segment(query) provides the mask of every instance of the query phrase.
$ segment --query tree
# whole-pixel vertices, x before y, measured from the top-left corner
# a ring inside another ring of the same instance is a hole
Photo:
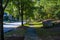
[[[3,3],[6,3],[4,7],[3,8],[4,11],[7,6],[9,2],[9,0],[2,0],[6,2]]]
[[[2,16],[3,18],[4,11],[6,7],[7,6],[8,2],[8,0],[7,1],[6,4],[7,3],[6,5],[5,3],[5,6],[3,8],[2,1],[4,0],[0,0],[0,23],[1,29],[0,27],[1,31],[0,33],[2,34],[0,34],[3,40],[4,40],[3,34],[4,36],[3,31],[3,24],[2,26],[3,22],[1,21],[3,20]]]
[[[7,12],[17,18],[21,20],[23,23],[24,19],[26,22],[29,22],[25,20],[31,20],[32,19],[33,20],[37,19],[38,20],[51,18],[55,18],[56,16],[55,15],[57,14],[55,14],[59,7],[57,5],[59,4],[57,2],[59,1],[50,0],[52,1],[44,0],[33,0],[35,1],[31,0],[10,0],[8,5],[5,11],[6,12]],[[21,12],[22,10],[22,14]],[[57,7],[58,7],[58,8],[57,9]],[[23,15],[23,16],[22,17],[22,15]],[[52,15],[53,15],[53,16],[52,17]],[[21,18],[21,19],[20,19],[20,18]],[[22,19],[22,18],[23,18],[23,19]]]
[[[3,17],[2,19],[3,15],[3,11],[2,0],[0,0],[0,31],[1,29],[0,34],[3,40],[4,37],[2,36],[5,35],[1,33],[3,33],[3,24],[2,26],[3,22],[2,24]]]

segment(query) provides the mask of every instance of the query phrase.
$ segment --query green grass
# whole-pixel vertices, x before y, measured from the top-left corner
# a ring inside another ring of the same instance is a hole
[[[51,36],[58,35],[60,34],[60,32],[53,32],[49,31],[46,29],[40,28],[43,27],[42,22],[31,22],[27,24],[24,24],[24,26],[29,26],[27,27],[31,26],[28,24],[36,24],[38,25],[33,25],[36,30],[37,34],[37,35],[41,37],[42,36],[46,36],[53,35]],[[24,36],[26,32],[26,29],[17,29],[19,30],[14,30],[10,32],[3,34],[6,36],[7,35],[11,35],[15,34]]]
[[[50,29],[46,30],[48,29],[39,28],[36,28],[36,33],[37,31],[38,36],[43,37],[41,36],[46,36],[46,37],[50,35],[53,36],[55,36],[60,35],[60,32],[56,32],[54,31],[52,32],[48,30]]]
[[[43,26],[42,22],[30,22],[26,24],[23,25],[26,26],[30,27],[30,25],[31,23],[33,27],[43,27]]]
[[[4,32],[4,36],[16,34],[19,35],[23,35],[21,36],[25,35],[26,29],[17,29],[19,30],[15,30],[5,33]],[[33,25],[35,29],[37,27],[42,27],[42,22],[31,22],[27,24],[24,24],[24,26],[29,26],[27,27],[31,26],[28,24],[36,24],[38,25]]]
[[[4,34],[5,37],[11,35],[15,34],[18,35],[24,36],[26,31],[26,29],[16,29],[18,30],[13,30],[9,32],[5,33]]]
[[[43,22],[31,22],[28,24],[41,24]]]

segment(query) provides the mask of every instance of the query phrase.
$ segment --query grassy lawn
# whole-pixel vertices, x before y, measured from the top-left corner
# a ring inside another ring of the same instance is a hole
[[[24,24],[24,26],[28,26],[29,28],[30,24],[34,24],[33,25],[36,30],[38,36],[42,38],[46,38],[50,36],[59,36],[60,34],[60,32],[57,32],[53,31],[53,32],[49,30],[50,28],[45,29],[40,27],[43,27],[42,22],[31,22],[27,24]],[[26,32],[26,29],[22,29],[24,28],[20,29],[22,28],[15,30],[8,32],[4,34],[5,36],[17,34],[16,35],[24,36]],[[45,39],[48,40],[50,39]],[[52,27],[52,29],[53,29],[53,28]]]
[[[17,30],[12,30],[13,31],[7,32],[7,33],[4,33],[4,36],[9,36],[9,35],[13,35],[16,34],[16,35],[22,35],[23,36],[25,33],[26,32],[26,29],[23,29],[23,28],[17,29]],[[24,26],[28,26],[29,27],[30,25],[29,24],[34,24],[34,25],[32,25],[35,28],[35,27],[42,27],[42,22],[31,22],[27,24],[24,24]],[[37,24],[35,25],[35,24]]]
[[[52,36],[59,35],[60,33],[60,32],[59,32],[55,31],[57,32],[53,31],[53,32],[48,29],[39,28],[41,29],[37,28],[36,29],[38,36],[47,36],[51,35]]]
[[[28,27],[32,26],[33,27],[43,27],[43,26],[42,22],[30,22],[26,24],[24,24],[24,26],[28,26]]]
[[[5,37],[14,35],[23,36],[25,35],[26,29],[20,28],[19,29],[13,30],[9,32],[5,33],[4,34]]]

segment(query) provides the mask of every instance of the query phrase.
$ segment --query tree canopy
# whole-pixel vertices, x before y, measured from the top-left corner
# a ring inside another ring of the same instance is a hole
[[[25,20],[31,20],[29,21],[33,20],[37,20],[48,19],[50,18],[51,20],[52,18],[55,19],[60,19],[59,16],[60,18],[59,14],[60,16],[60,0],[9,0],[8,4],[5,10],[4,11],[4,12],[8,12],[7,13],[12,15],[16,18],[19,18],[20,21],[21,17],[21,10],[23,7],[23,18]],[[3,6],[4,6],[6,2],[5,3],[6,0],[3,1]],[[21,5],[21,3],[23,6],[21,9]]]

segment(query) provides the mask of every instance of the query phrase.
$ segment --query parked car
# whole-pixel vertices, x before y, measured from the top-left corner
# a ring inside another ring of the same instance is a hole
[[[53,24],[54,24],[55,27],[60,27],[60,20],[55,20]]]
[[[42,24],[43,22],[43,27],[52,27],[53,25],[53,20],[51,19],[46,19],[48,20],[43,20],[43,21]]]

